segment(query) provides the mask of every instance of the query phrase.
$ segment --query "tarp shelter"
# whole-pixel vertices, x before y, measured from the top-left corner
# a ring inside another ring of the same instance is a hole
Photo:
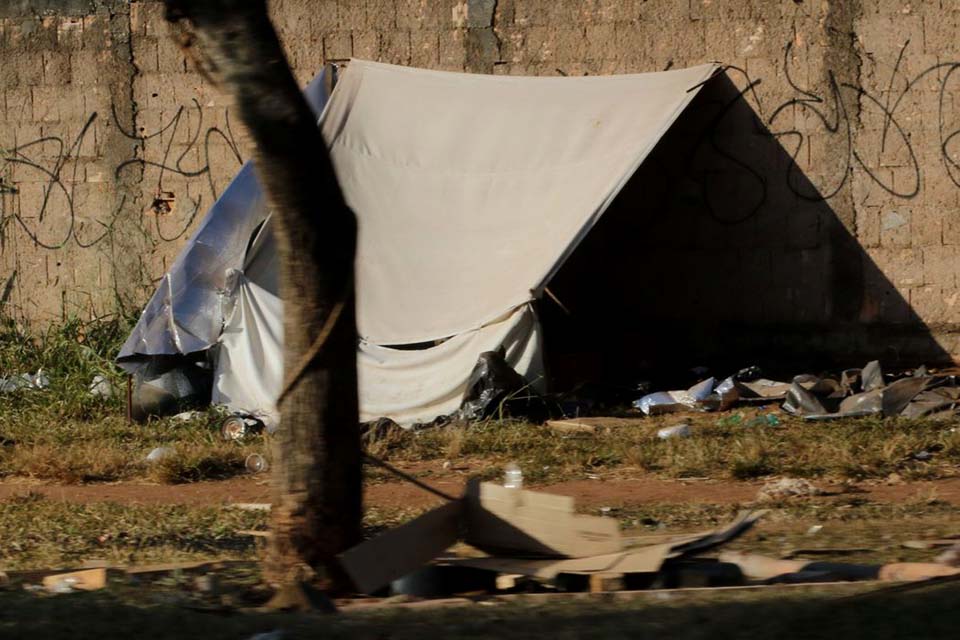
[[[359,220],[359,241],[356,261],[359,383],[362,420],[386,416],[406,425],[456,411],[468,377],[480,353],[504,346],[508,363],[536,387],[543,385],[542,340],[533,302],[707,79],[717,71],[716,63],[657,73],[588,77],[512,77],[439,72],[352,59],[328,98],[323,77],[316,78],[305,93],[316,113],[346,200]],[[282,309],[277,278],[277,256],[270,229],[269,212],[252,166],[248,162],[215,204],[158,288],[120,354],[120,363],[131,371],[151,355],[195,353],[218,345],[213,400],[239,410],[274,415],[282,374]],[[318,224],[322,224],[323,203],[318,203]]]

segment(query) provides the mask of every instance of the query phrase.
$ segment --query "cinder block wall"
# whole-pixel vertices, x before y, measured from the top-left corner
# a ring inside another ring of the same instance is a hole
[[[560,294],[583,313],[598,302],[579,285],[613,266],[634,285],[605,317],[624,333],[665,325],[694,336],[699,349],[794,348],[846,354],[931,359],[960,355],[960,292],[954,267],[960,239],[960,112],[958,21],[960,1],[901,2],[885,0],[274,0],[271,11],[299,80],[306,82],[327,61],[358,57],[406,65],[494,74],[571,75],[656,71],[718,60],[729,66],[726,77],[709,84],[610,212],[609,221],[556,283]],[[38,324],[72,315],[95,317],[143,303],[187,236],[250,152],[250,142],[223,95],[196,72],[171,38],[159,3],[116,0],[11,0],[0,5],[0,289],[4,315]]]

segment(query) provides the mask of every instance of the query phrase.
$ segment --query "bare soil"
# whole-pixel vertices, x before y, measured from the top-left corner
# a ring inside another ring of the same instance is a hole
[[[0,482],[0,501],[31,492],[39,493],[49,498],[73,502],[115,502],[123,504],[184,504],[194,506],[210,506],[234,503],[261,503],[270,501],[269,481],[262,477],[245,477],[225,480],[169,485],[133,481],[127,482],[87,484],[54,484],[19,479]],[[721,504],[747,503],[755,499],[763,481],[672,480],[652,477],[643,477],[584,479],[531,487],[553,493],[573,496],[580,507],[623,507],[656,503]],[[935,499],[960,506],[960,477],[937,480],[889,483],[865,482],[853,486],[819,482],[814,483],[828,495],[856,494],[869,501],[881,503],[899,503],[915,499]],[[371,507],[421,509],[438,504],[439,499],[415,486],[400,481],[368,483],[365,489],[365,503]],[[466,473],[455,471],[433,471],[425,482],[447,493],[458,495],[466,482]],[[424,465],[404,469],[423,477]]]

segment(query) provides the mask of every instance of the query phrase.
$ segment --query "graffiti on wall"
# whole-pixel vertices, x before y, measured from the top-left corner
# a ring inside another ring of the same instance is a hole
[[[231,130],[228,111],[223,128],[204,123],[204,110],[196,100],[190,107],[181,106],[153,132],[127,131],[121,124],[114,107],[111,112],[112,125],[127,139],[133,142],[130,155],[108,168],[113,202],[106,211],[102,202],[85,208],[79,194],[84,182],[81,150],[93,142],[95,125],[102,116],[96,112],[90,114],[76,136],[68,139],[57,135],[46,135],[25,141],[10,149],[0,150],[0,253],[4,247],[3,238],[13,225],[21,231],[40,249],[60,250],[72,240],[82,248],[89,248],[109,238],[134,195],[119,186],[132,183],[137,192],[149,195],[141,211],[152,214],[152,237],[158,242],[175,242],[185,235],[205,205],[219,197],[213,170],[226,168],[213,166],[213,147],[222,144],[237,168],[244,163],[240,148]],[[176,196],[167,184],[174,177],[189,181],[202,181],[196,199],[184,194]],[[39,189],[42,195],[27,206],[21,201],[17,208],[14,198],[27,184]],[[161,222],[171,211],[175,197],[186,205],[172,230]],[[15,168],[16,181],[3,181],[8,168]],[[188,112],[192,113],[195,126],[189,123]],[[93,220],[96,228],[90,231],[88,222]],[[154,153],[146,155],[148,144]]]
[[[728,225],[750,220],[767,203],[770,190],[785,189],[802,201],[825,202],[837,197],[850,183],[854,170],[862,171],[863,177],[893,199],[910,200],[921,194],[925,171],[943,170],[943,179],[960,188],[960,117],[954,113],[952,95],[960,95],[960,61],[937,63],[908,76],[903,70],[903,63],[908,53],[909,41],[900,49],[884,91],[873,91],[857,83],[837,78],[833,71],[828,71],[825,86],[820,88],[804,87],[796,80],[790,66],[792,43],[785,45],[781,70],[791,97],[776,104],[764,104],[757,89],[765,78],[754,78],[743,68],[730,64],[723,69],[740,87],[722,102],[697,136],[693,154],[710,153],[717,162],[736,168],[739,182],[750,185],[740,191],[750,194],[739,203],[717,202],[723,191],[708,170],[697,175],[704,206],[713,218]],[[937,97],[935,115],[937,124],[935,146],[940,167],[923,167],[917,147],[917,139],[925,140],[923,132],[911,130],[918,119],[903,116],[906,107],[921,93],[932,89]],[[737,126],[730,122],[742,117],[744,108],[750,113],[750,133],[776,141],[778,148],[790,158],[782,167],[771,168],[766,160],[744,152],[744,145],[724,133]],[[821,139],[819,150],[830,149],[834,163],[814,177],[803,170],[801,156],[807,152],[815,136]],[[899,169],[896,173],[877,169],[885,165]],[[861,127],[867,119],[877,127]]]
[[[740,87],[721,104],[699,135],[694,154],[706,150],[739,172],[738,181],[747,183],[750,196],[732,204],[716,178],[708,171],[699,176],[703,204],[714,220],[733,225],[751,218],[764,206],[772,189],[786,189],[802,201],[825,202],[834,198],[849,186],[854,169],[892,198],[910,200],[923,189],[925,171],[941,170],[950,184],[960,188],[960,117],[954,113],[952,97],[960,92],[960,62],[941,62],[908,75],[903,69],[909,53],[909,41],[901,47],[883,91],[872,90],[830,71],[820,87],[803,86],[791,66],[793,43],[785,45],[777,74],[784,79],[789,97],[774,104],[764,104],[757,89],[766,78],[753,78],[743,67],[725,66],[726,74]],[[223,127],[205,124],[203,107],[197,102],[180,107],[153,131],[129,131],[122,126],[114,109],[108,116],[123,137],[133,142],[130,155],[108,169],[115,184],[133,184],[136,195],[147,194],[137,205],[145,215],[148,234],[158,243],[172,243],[184,237],[199,214],[219,195],[214,174],[241,166],[243,159],[227,116]],[[41,136],[0,152],[0,253],[5,235],[17,227],[38,247],[56,251],[73,240],[81,247],[91,247],[110,237],[121,214],[132,205],[133,192],[119,190],[110,207],[86,212],[77,191],[82,182],[80,150],[89,144],[101,115],[92,112],[75,137]],[[778,174],[723,133],[746,106],[753,115],[754,133],[773,139],[790,159]],[[936,95],[936,135],[933,141],[910,129],[917,122],[903,115],[918,93],[932,88]],[[828,175],[807,176],[800,159],[816,136],[822,149],[828,147],[835,162]],[[14,207],[16,192],[27,184],[41,185],[42,197],[30,199],[31,207]],[[935,144],[940,167],[923,167],[917,144]],[[167,183],[172,179],[201,183],[204,189],[191,189],[197,196],[174,192]],[[897,173],[879,170],[881,157],[895,148]],[[233,167],[222,167],[223,155],[211,151],[221,145]],[[7,167],[16,166],[16,180],[3,181]],[[861,123],[871,117],[879,128],[862,128]],[[178,215],[170,216],[176,196]]]

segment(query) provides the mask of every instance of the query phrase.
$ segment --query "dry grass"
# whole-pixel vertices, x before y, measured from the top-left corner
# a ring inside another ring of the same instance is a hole
[[[107,590],[46,598],[18,590],[0,593],[5,605],[0,620],[0,638],[128,638],[202,637],[211,639],[246,638],[256,633],[284,629],[284,638],[419,638],[434,635],[450,638],[537,638],[547,634],[573,638],[677,638],[684,640],[715,638],[822,638],[825,623],[831,637],[883,639],[908,637],[955,638],[955,624],[951,612],[958,594],[955,588],[926,589],[893,596],[877,595],[851,603],[837,599],[839,594],[814,587],[759,591],[705,591],[631,600],[601,599],[503,603],[414,611],[386,609],[325,617],[291,614],[236,613],[236,606],[256,606],[265,596],[255,564],[216,573],[218,588],[214,595],[197,591],[192,575],[175,573],[154,581],[131,583],[116,578]],[[261,512],[177,506],[78,505],[29,496],[0,503],[0,564],[5,570],[76,566],[84,560],[103,560],[124,564],[216,559],[256,560],[259,553],[254,539],[236,531],[263,527],[266,515]],[[905,505],[877,505],[847,501],[777,504],[757,528],[728,547],[775,554],[800,548],[867,547],[867,552],[836,557],[845,561],[925,560],[932,553],[903,549],[903,540],[956,533],[958,509],[922,499]],[[626,525],[636,519],[643,531],[673,532],[706,528],[729,518],[731,507],[660,505],[619,515]],[[367,527],[376,528],[412,517],[413,513],[399,511],[368,514]],[[852,585],[842,595],[873,589],[871,585]],[[824,525],[819,534],[808,534],[810,524]]]
[[[220,437],[218,427],[219,414],[212,411],[188,421],[160,420],[144,425],[127,423],[123,418],[108,416],[96,421],[54,418],[50,409],[36,408],[28,413],[8,414],[0,425],[0,436],[5,444],[0,447],[0,477],[23,477],[69,483],[124,480],[144,477],[164,484],[223,478],[245,473],[244,460],[250,453],[260,453],[270,458],[270,444],[268,436],[253,436],[242,442],[226,442]],[[157,463],[148,463],[145,456],[158,446],[173,447],[175,454]]]
[[[504,463],[517,460],[531,482],[559,481],[592,473],[616,472],[622,476],[650,474],[668,478],[708,477],[745,480],[771,475],[858,480],[886,477],[894,473],[909,481],[954,476],[960,463],[960,430],[957,422],[856,419],[827,423],[809,423],[783,416],[783,425],[775,427],[721,424],[724,415],[697,414],[686,417],[695,425],[695,436],[661,441],[655,434],[660,427],[678,422],[678,417],[620,420],[619,425],[594,435],[561,435],[544,426],[508,421],[449,427],[415,433],[392,433],[368,446],[369,452],[399,464],[436,460],[483,462],[481,476],[495,477]],[[60,417],[54,408],[41,406],[4,413],[0,425],[0,477],[20,476],[71,483],[146,478],[162,482],[184,482],[243,474],[243,460],[251,453],[271,454],[268,436],[256,436],[242,443],[224,442],[218,434],[219,413],[211,411],[190,421],[158,420],[146,425],[130,424],[114,414],[94,420]],[[145,455],[156,446],[172,446],[177,455],[159,465],[146,464]],[[921,450],[934,453],[930,460],[913,459]],[[386,476],[372,469],[367,477],[375,480]]]
[[[705,476],[744,480],[770,475],[848,479],[882,478],[895,473],[908,480],[954,476],[960,463],[960,421],[854,419],[823,423],[808,423],[779,414],[783,424],[775,428],[753,420],[759,410],[744,409],[725,414],[698,414],[613,421],[612,426],[595,435],[560,435],[543,426],[513,421],[494,421],[466,426],[452,426],[413,434],[392,432],[367,447],[370,452],[400,464],[432,460],[481,460],[485,478],[498,475],[500,465],[512,460],[520,463],[531,482],[549,482],[591,473],[652,474],[672,478]],[[48,390],[0,394],[0,477],[19,476],[70,483],[144,478],[174,483],[243,474],[243,460],[252,452],[269,455],[269,440],[261,436],[240,444],[221,441],[218,432],[219,413],[211,411],[185,423],[161,419],[145,425],[127,424],[123,418],[122,392],[109,399],[92,396],[87,389],[95,374],[107,377],[121,390],[123,377],[112,361],[131,324],[124,319],[89,324],[71,320],[34,338],[10,322],[0,319],[0,376],[42,369],[51,380]],[[685,419],[696,427],[693,438],[658,440],[655,431]],[[172,446],[178,454],[161,464],[147,465],[145,455],[156,446]],[[923,450],[935,452],[931,460],[914,460],[913,455]],[[370,480],[385,477],[379,470],[367,470]]]
[[[497,472],[496,466],[512,459],[519,462],[532,481],[541,482],[581,476],[585,473],[619,470],[625,473],[652,473],[667,478],[708,477],[744,480],[773,475],[851,479],[884,478],[895,472],[907,480],[954,476],[960,463],[960,420],[944,421],[860,418],[832,422],[810,423],[781,414],[782,425],[774,427],[750,425],[751,412],[745,412],[745,418],[731,427],[722,414],[691,414],[682,418],[694,424],[695,436],[664,440],[655,437],[658,429],[681,421],[679,416],[615,420],[609,428],[595,434],[560,435],[547,427],[518,422],[490,422],[463,428],[449,428],[410,434],[394,434],[377,445],[378,454],[397,462],[436,460],[483,460],[491,462],[491,476]],[[917,460],[913,456],[922,451],[933,452],[931,460]]]

